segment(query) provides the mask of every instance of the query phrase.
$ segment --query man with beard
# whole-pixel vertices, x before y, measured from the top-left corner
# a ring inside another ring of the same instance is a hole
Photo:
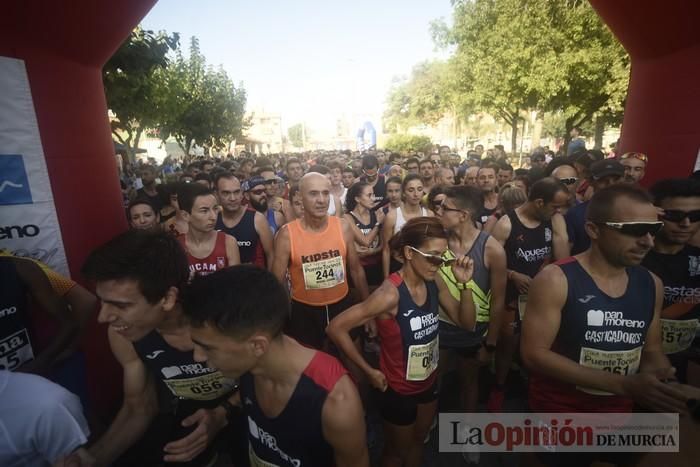
[[[423,185],[423,189],[426,194],[429,193],[432,188],[436,183],[435,176],[435,171],[436,169],[434,163],[429,159],[423,159],[419,164],[419,172]]]
[[[643,260],[642,265],[657,275],[664,283],[664,301],[661,313],[662,345],[664,351],[677,371],[676,375],[681,382],[685,383],[688,363],[688,351],[692,344],[700,324],[700,248],[689,244],[690,240],[700,229],[700,181],[689,179],[670,179],[657,182],[650,190],[656,207],[664,210],[660,216],[665,226],[658,233],[655,239],[653,248]]]
[[[637,152],[629,152],[620,156],[620,162],[624,167],[624,175],[623,179],[624,183],[636,184],[640,183],[644,176],[647,163],[648,163],[648,158],[646,154]]]
[[[497,186],[497,174],[500,166],[494,164],[490,164],[478,170],[477,182],[483,193],[484,197],[484,205],[476,220],[484,225],[488,219],[496,210],[498,206],[498,194],[496,190]]]
[[[331,319],[350,306],[347,273],[350,273],[361,300],[368,298],[368,288],[365,274],[355,248],[353,232],[345,219],[327,215],[330,198],[330,180],[319,173],[309,173],[302,178],[300,187],[303,209],[303,216],[283,226],[275,238],[275,255],[272,271],[282,283],[287,283],[287,270],[289,275],[290,293],[292,302],[287,334],[304,344],[317,349],[329,348],[325,330]]]
[[[242,203],[243,196],[240,182],[231,172],[222,172],[216,176],[216,193],[222,209],[218,214],[215,229],[235,237],[239,250],[241,263],[251,263],[263,268],[271,266],[273,258],[273,237],[264,214],[255,210],[246,208]],[[265,189],[263,185],[255,189]],[[262,212],[268,211],[266,205]]]
[[[140,198],[148,200],[151,204],[156,212],[159,212],[163,205],[161,197],[157,190],[156,180],[157,174],[156,169],[150,165],[146,165],[141,168],[140,174],[143,187],[136,191],[136,198]]]
[[[591,240],[591,247],[583,253],[548,266],[532,281],[523,328],[521,352],[525,364],[530,372],[529,403],[532,412],[603,413],[632,413],[635,404],[654,411],[688,414],[687,399],[699,397],[700,390],[676,383],[673,368],[663,351],[660,316],[663,300],[663,286],[660,279],[639,265],[654,243],[654,237],[664,224],[657,219],[657,210],[646,192],[633,186],[623,184],[596,191],[587,210],[586,229]],[[619,465],[636,465],[630,454],[586,452],[569,453],[538,453],[541,462],[547,465],[565,465],[586,466],[598,461]]]
[[[381,203],[386,195],[385,179],[383,175],[378,175],[378,161],[376,157],[371,155],[365,155],[362,159],[362,171],[363,175],[360,177],[360,181],[367,183],[372,187],[374,195],[372,200],[376,203]]]

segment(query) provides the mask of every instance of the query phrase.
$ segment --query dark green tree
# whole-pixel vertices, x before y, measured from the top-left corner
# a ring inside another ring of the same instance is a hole
[[[168,67],[159,72],[163,110],[163,119],[159,127],[162,140],[172,136],[184,152],[188,155],[194,144],[210,149],[224,149],[229,142],[240,137],[248,122],[245,116],[246,93],[241,83],[236,87],[222,67],[216,69],[206,64],[206,60],[199,48],[198,40],[194,37],[190,41],[189,57],[185,58],[179,50]]]
[[[161,110],[157,72],[168,66],[168,53],[177,49],[179,38],[177,33],[170,35],[162,31],[157,33],[137,27],[105,65],[103,69],[103,80],[108,107],[116,117],[111,121],[112,132],[115,138],[126,147],[129,158],[133,160],[134,149],[138,146],[140,138],[145,130],[157,127],[161,120]]]

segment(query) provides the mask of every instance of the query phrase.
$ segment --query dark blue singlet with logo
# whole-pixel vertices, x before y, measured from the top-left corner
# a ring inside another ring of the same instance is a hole
[[[215,229],[230,235],[236,238],[239,249],[241,264],[250,263],[261,267],[265,267],[265,261],[255,224],[255,217],[256,211],[247,208],[236,226],[232,227],[228,227],[224,224],[221,212],[218,214]]]
[[[28,315],[27,288],[21,280],[12,261],[8,258],[0,258],[0,370],[7,370],[12,371],[23,364],[35,359],[30,337],[31,322]]]
[[[397,273],[393,273],[387,279],[397,288],[399,295],[398,311],[393,319],[377,319],[378,334],[381,342],[380,368],[385,375],[389,386],[397,393],[405,395],[419,394],[431,388],[437,376],[437,368],[439,356],[439,305],[437,285],[432,281],[426,281],[427,295],[426,302],[419,306],[413,299],[402,277]]]
[[[616,298],[611,297],[600,290],[592,278],[573,256],[556,263],[565,275],[568,283],[567,299],[561,313],[560,328],[552,346],[553,351],[583,366],[624,375],[637,374],[648,329],[653,317],[656,297],[654,280],[648,270],[639,266],[626,268],[628,282],[625,294]],[[579,387],[533,372],[530,379],[529,397],[531,408],[538,412],[630,412],[633,405],[630,399],[589,388]]]
[[[254,377],[249,372],[240,377],[240,395],[242,408],[248,419],[249,458],[251,466],[292,466],[296,467],[315,466],[334,466],[334,453],[329,443],[324,439],[322,421],[322,409],[328,395],[333,389],[338,380],[348,372],[337,359],[318,350],[302,374],[288,402],[280,414],[273,418],[268,416],[261,410],[256,395]]]
[[[174,348],[164,340],[160,333],[154,330],[138,341],[133,343],[136,352],[154,378],[156,385],[161,417],[156,436],[152,436],[152,445],[160,450],[159,455],[162,459],[162,446],[169,442],[181,439],[192,431],[193,427],[182,427],[180,422],[201,408],[210,409],[216,407],[234,391],[235,381],[224,377],[220,372],[194,360],[193,351],[182,351]],[[192,466],[205,465],[215,454],[215,448],[210,444],[208,448],[187,465]]]

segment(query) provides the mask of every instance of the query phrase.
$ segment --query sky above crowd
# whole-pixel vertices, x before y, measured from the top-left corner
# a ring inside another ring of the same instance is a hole
[[[344,115],[352,125],[358,120],[381,115],[393,77],[409,74],[414,65],[424,60],[444,57],[445,52],[436,50],[430,34],[430,21],[441,18],[450,21],[452,8],[449,0],[357,0],[350,2],[315,0],[282,1],[218,0],[160,0],[141,23],[144,28],[180,33],[181,48],[187,50],[190,36],[196,36],[208,63],[217,66],[221,64],[235,83],[242,82],[248,94],[248,109],[282,114],[284,128],[303,121],[314,126],[335,126],[336,119]]]

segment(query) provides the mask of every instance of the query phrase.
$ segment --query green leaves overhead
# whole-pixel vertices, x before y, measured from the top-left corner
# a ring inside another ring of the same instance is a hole
[[[191,38],[189,57],[185,58],[179,50],[171,65],[161,72],[160,80],[164,106],[163,120],[160,126],[162,139],[173,136],[186,154],[195,143],[208,148],[225,148],[230,141],[239,137],[246,124],[244,120],[246,94],[241,84],[237,88],[222,68],[217,69],[206,65],[205,57],[201,54],[197,38]]]
[[[155,33],[137,27],[102,70],[108,106],[115,116],[112,124],[114,136],[130,150],[135,148],[143,131],[150,129],[156,130],[164,141],[172,135],[184,152],[188,153],[194,143],[209,148],[225,148],[230,141],[239,137],[246,124],[244,117],[246,94],[241,84],[235,86],[224,70],[207,65],[196,38],[191,38],[188,57],[184,56],[179,47],[179,34],[168,35],[164,32]]]
[[[501,118],[512,126],[514,143],[520,112],[533,110],[559,113],[564,117],[566,130],[590,121],[594,115],[602,116],[613,122],[620,119],[629,75],[629,62],[627,54],[587,2],[580,0],[454,0],[452,26],[440,21],[431,23],[431,30],[436,44],[451,51],[451,57],[445,62],[431,62],[429,70],[441,70],[426,86],[423,74],[414,71],[411,79],[392,89],[388,99],[387,121],[404,121],[410,123],[433,123],[440,114],[450,111],[462,119],[477,110],[486,111]],[[426,93],[439,95],[427,103],[422,95]]]

